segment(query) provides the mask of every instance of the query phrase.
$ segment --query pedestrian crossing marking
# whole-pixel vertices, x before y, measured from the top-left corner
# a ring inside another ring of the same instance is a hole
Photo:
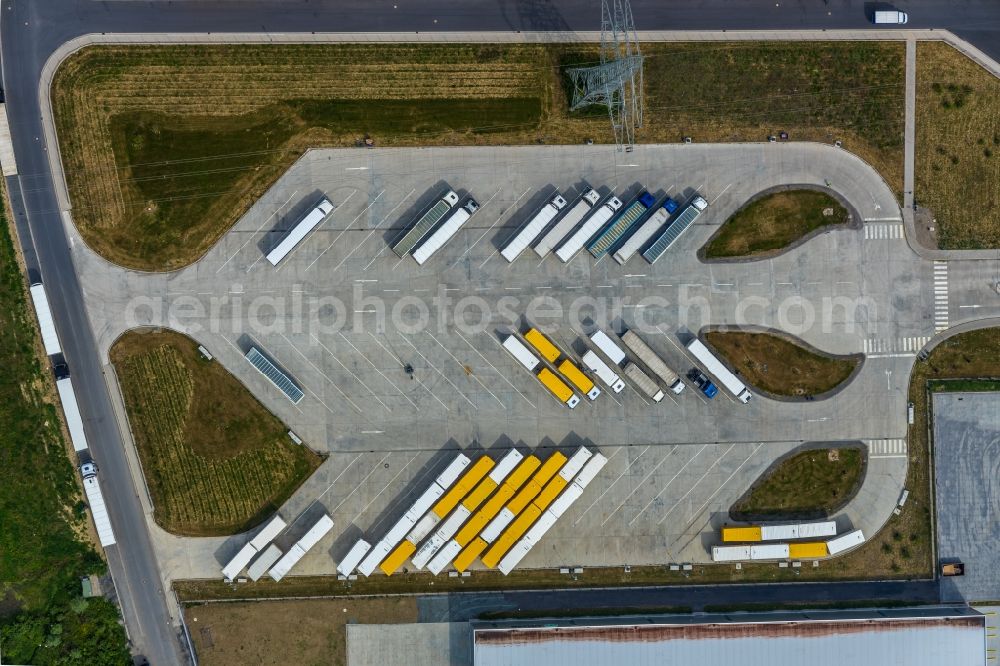
[[[872,357],[897,356],[913,356],[925,346],[930,339],[930,336],[910,336],[894,339],[863,339],[863,353]]]
[[[875,440],[865,440],[869,450],[869,458],[903,458],[907,457],[907,443],[905,439],[879,439]]]
[[[864,236],[866,240],[891,240],[904,238],[904,228],[902,223],[869,223],[864,225]]]
[[[947,262],[935,261],[933,266],[934,270],[934,318],[935,334],[946,330],[949,326],[948,269]]]

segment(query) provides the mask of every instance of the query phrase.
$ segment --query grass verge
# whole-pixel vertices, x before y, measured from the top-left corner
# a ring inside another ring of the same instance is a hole
[[[286,428],[217,362],[205,360],[197,350],[197,343],[184,335],[171,331],[139,330],[126,333],[111,347],[110,358],[116,370],[159,525],[171,533],[198,536],[231,534],[247,530],[275,511],[319,465],[323,459],[305,447],[291,444]]]
[[[596,48],[588,45],[332,44],[318,45],[94,46],[72,55],[58,71],[52,89],[55,118],[76,223],[88,244],[109,260],[141,270],[167,270],[189,264],[203,254],[308,146],[351,146],[367,134],[380,146],[566,143],[613,141],[606,113],[569,113],[564,67],[596,60]],[[794,140],[845,141],[844,146],[873,164],[896,190],[902,190],[903,50],[902,43],[741,42],[712,44],[651,43],[644,46],[647,103],[640,142],[675,142],[688,135],[700,142],[760,141],[782,129]],[[677,72],[685,72],[685,84],[678,85]]]
[[[788,336],[765,332],[720,329],[708,331],[704,335],[707,342],[725,358],[746,383],[766,394],[773,396],[804,399],[827,394],[839,388],[858,370],[864,355],[834,356],[792,341]]]
[[[1000,79],[944,42],[917,42],[917,73],[915,180],[915,199],[919,205],[929,209],[934,214],[938,245],[941,249],[976,249],[1000,247]]]
[[[791,190],[771,193],[752,201],[729,218],[709,240],[701,251],[702,256],[707,259],[755,257],[779,253],[799,240],[820,229],[831,226],[846,225],[850,219],[848,211],[829,194],[813,190]]]
[[[909,464],[906,485],[911,494],[901,515],[892,515],[879,535],[870,535],[867,543],[845,555],[799,569],[779,568],[773,564],[745,563],[740,571],[729,565],[695,565],[690,572],[671,571],[665,566],[633,566],[628,574],[621,567],[587,568],[583,574],[571,577],[551,570],[516,570],[506,577],[496,572],[475,571],[471,578],[437,578],[425,573],[399,573],[390,578],[379,576],[347,583],[332,577],[287,577],[279,584],[263,580],[255,584],[229,585],[217,580],[178,580],[173,585],[181,601],[269,598],[293,596],[338,596],[481,590],[572,588],[583,587],[693,584],[927,578],[933,574],[930,478],[930,446],[928,438],[927,380],[1000,377],[1000,329],[993,328],[959,334],[933,349],[927,361],[914,365],[908,394],[915,407],[915,423],[908,428]]]
[[[5,191],[0,191],[0,326],[0,368],[0,457],[4,476],[0,488],[0,648],[6,663],[54,664],[59,663],[114,664],[130,663],[117,608],[104,598],[82,599],[80,576],[105,571],[106,566],[88,541],[86,510],[54,403],[54,389],[48,368],[38,361],[43,356],[33,315],[28,304],[25,282],[16,256],[8,222]]]
[[[864,477],[865,459],[860,447],[813,449],[800,452],[780,461],[764,474],[730,509],[730,515],[737,520],[811,520],[822,519],[834,513],[842,507],[856,494]]]
[[[418,622],[416,598],[377,598],[373,599],[299,600],[194,605],[184,608],[185,617],[200,664],[207,666],[243,666],[247,664],[273,665],[284,664],[347,664],[346,624],[385,624]]]

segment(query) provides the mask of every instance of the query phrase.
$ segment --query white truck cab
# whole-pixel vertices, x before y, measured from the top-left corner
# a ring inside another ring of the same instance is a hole
[[[906,12],[894,10],[888,11],[875,11],[873,21],[875,25],[900,25],[908,23],[908,16]]]

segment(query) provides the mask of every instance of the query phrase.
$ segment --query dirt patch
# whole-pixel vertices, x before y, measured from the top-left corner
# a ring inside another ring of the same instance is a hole
[[[295,664],[299,666],[316,665],[346,665],[346,624],[383,624],[416,622],[418,618],[416,599],[412,597],[363,599],[347,598],[336,600],[285,600],[205,604],[185,608],[184,614],[200,664],[207,666],[244,666],[248,664],[273,665]]]
[[[944,42],[919,41],[917,48],[916,140],[914,198],[916,203],[933,211],[930,227],[935,225],[937,245],[943,249],[979,249],[1000,247],[1000,79]]]
[[[867,458],[861,444],[831,448],[811,446],[805,450],[799,449],[775,461],[730,509],[730,517],[734,520],[751,522],[770,521],[818,520],[827,518],[841,509],[856,495],[865,477]]]
[[[304,446],[294,445],[287,436],[287,428],[260,404],[249,391],[218,363],[201,357],[194,340],[173,331],[148,329],[125,333],[112,347],[109,354],[119,380],[129,420],[153,502],[156,522],[171,533],[200,536],[243,532],[270,515],[320,464],[323,458]]]
[[[703,338],[729,363],[748,385],[767,396],[779,400],[811,400],[828,398],[844,388],[860,369],[864,359],[863,355],[838,356],[823,352],[792,336],[774,331],[716,328],[704,333]]]
[[[707,261],[772,257],[797,247],[813,237],[833,227],[860,226],[861,218],[842,197],[825,188],[801,186],[782,186],[769,189],[754,196],[719,228],[699,251],[699,257]]]

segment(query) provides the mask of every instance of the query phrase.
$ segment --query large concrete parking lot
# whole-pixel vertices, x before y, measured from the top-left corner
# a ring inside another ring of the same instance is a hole
[[[635,563],[706,559],[700,535],[774,458],[808,441],[865,441],[887,468],[872,465],[867,490],[886,497],[849,520],[877,527],[888,517],[905,475],[905,394],[912,357],[937,331],[961,319],[962,311],[948,307],[948,269],[919,259],[905,243],[895,196],[871,168],[846,151],[815,144],[645,146],[624,154],[606,146],[341,150],[314,150],[300,159],[196,265],[170,274],[144,274],[110,266],[77,242],[75,255],[102,356],[121,332],[137,325],[166,325],[192,335],[313,447],[333,455],[283,511],[291,517],[318,497],[339,523],[331,539],[369,531],[388,517],[398,495],[416,488],[416,474],[429,473],[442,448],[519,445],[528,449],[591,443],[613,460],[548,542],[571,538],[571,552],[553,547],[532,553],[525,565]],[[746,324],[783,329],[828,352],[868,354],[862,370],[846,390],[827,400],[796,404],[757,398],[748,406],[721,395],[711,403],[691,388],[656,405],[631,388],[567,410],[500,347],[500,336],[528,322],[540,325],[574,359],[588,349],[581,336],[597,328],[619,333],[633,327],[682,374],[693,365],[682,344],[705,325]],[[711,203],[699,221],[653,266],[637,256],[624,266],[583,252],[567,264],[527,252],[509,265],[497,250],[557,190],[571,200],[589,186],[626,200],[643,189],[685,200],[697,191]],[[769,187],[799,184],[829,187],[849,202],[861,219],[855,227],[826,233],[772,260],[703,264],[694,253],[721,223],[753,195]],[[395,256],[389,246],[401,230],[448,188],[476,198],[482,207],[456,237],[423,266]],[[276,269],[262,254],[322,193],[336,205],[335,212]],[[241,357],[250,343],[262,347],[300,383],[307,396],[294,406]],[[221,543],[186,550],[161,533],[161,549],[177,554],[176,575],[215,575]],[[333,569],[326,553],[336,545],[310,554],[302,568]],[[989,288],[971,278],[956,285],[963,294]],[[627,546],[608,546],[608,537],[638,536]]]

